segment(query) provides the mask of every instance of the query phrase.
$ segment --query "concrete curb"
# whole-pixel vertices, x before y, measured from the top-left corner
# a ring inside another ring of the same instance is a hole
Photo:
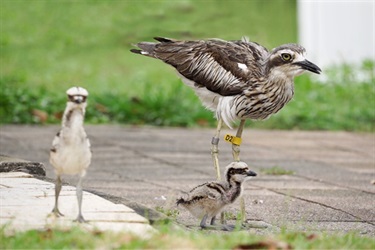
[[[27,173],[32,175],[45,176],[46,176],[46,171],[43,163],[36,162],[32,162],[15,158],[3,155],[0,155],[0,172],[22,172]]]
[[[102,194],[100,195],[85,191],[83,195],[83,213],[88,223],[79,224],[72,222],[77,212],[75,193],[75,187],[63,185],[59,201],[61,209],[66,216],[57,218],[50,212],[54,202],[54,185],[51,180],[43,175],[44,167],[42,163],[35,163],[7,157],[7,162],[1,162],[2,166],[0,176],[0,184],[1,224],[6,226],[7,233],[12,233],[32,229],[42,230],[49,228],[68,228],[79,225],[82,229],[101,231],[128,232],[135,234],[141,237],[148,237],[157,231],[149,225],[149,220],[138,214],[131,208],[123,204],[125,203],[132,204],[139,211],[143,211],[143,214],[148,213],[154,221],[159,220],[164,217],[154,212],[133,202],[125,201],[120,198],[111,196],[111,201],[108,200],[109,196]],[[30,214],[30,208],[34,210]]]

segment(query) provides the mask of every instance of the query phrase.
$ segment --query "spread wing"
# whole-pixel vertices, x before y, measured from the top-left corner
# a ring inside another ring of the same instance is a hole
[[[133,52],[139,53],[160,59],[176,68],[179,73],[188,79],[194,82],[199,87],[205,87],[211,91],[224,96],[235,95],[241,93],[252,81],[257,79],[263,75],[263,63],[269,52],[263,47],[255,43],[244,41],[235,41],[229,42],[220,40],[194,41],[178,41],[162,38],[155,38],[161,43],[140,43],[136,45],[144,51],[139,51],[133,50]]]

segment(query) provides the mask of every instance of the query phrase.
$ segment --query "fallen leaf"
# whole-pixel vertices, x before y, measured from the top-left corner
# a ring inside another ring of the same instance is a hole
[[[32,112],[32,115],[36,117],[41,123],[45,123],[47,121],[48,117],[48,113],[44,111],[38,109],[34,109],[30,112]]]
[[[58,111],[60,112],[57,112],[53,114],[56,119],[61,120],[63,116],[63,111]]]
[[[266,241],[262,241],[250,244],[245,244],[239,245],[233,248],[233,250],[239,250],[258,249],[277,250],[289,250],[293,249],[291,245],[285,242],[279,241],[275,241],[270,240]]]
[[[98,103],[95,103],[95,109],[102,113],[108,113],[108,108],[102,104]]]
[[[209,122],[205,119],[199,119],[195,122],[200,126],[201,126],[205,127],[209,125]]]
[[[311,235],[306,235],[306,239],[309,240],[314,240],[318,238],[318,235],[316,234],[309,234]]]

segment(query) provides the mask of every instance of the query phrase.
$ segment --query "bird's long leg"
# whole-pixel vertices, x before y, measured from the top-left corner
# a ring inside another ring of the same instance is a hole
[[[211,152],[213,161],[217,176],[217,180],[221,180],[221,177],[219,163],[218,157],[219,149],[218,151],[219,138],[222,125],[222,121],[221,117],[218,121],[216,132],[213,138],[212,137],[211,145],[212,143]]]
[[[221,178],[218,155],[219,151],[218,147],[221,128],[222,128],[222,122],[223,122],[221,118],[218,119],[218,120],[216,132],[211,142],[212,144],[211,152],[214,165],[216,172],[217,180],[220,181],[221,179]],[[220,216],[221,223],[224,224],[225,222],[224,215],[223,211]]]
[[[213,216],[211,219],[210,225],[215,225],[216,220],[216,216]]]
[[[58,175],[56,179],[55,188],[55,203],[54,207],[52,211],[57,217],[64,216],[59,210],[58,207],[58,200],[60,192],[62,187],[62,183],[60,175]]]
[[[77,184],[76,191],[77,198],[78,202],[78,208],[79,210],[77,218],[78,219],[74,220],[80,223],[86,222],[82,215],[82,209],[81,211],[82,203],[82,176],[80,176]]]
[[[234,161],[240,161],[240,156],[239,158],[240,152],[240,145],[232,143],[232,153]],[[241,120],[240,124],[237,130],[236,136],[237,138],[241,138],[243,130],[245,123],[246,120]]]
[[[202,219],[200,223],[200,227],[203,229],[207,228],[206,223],[206,221],[208,216],[209,215],[205,214]]]
[[[240,161],[240,145],[232,143],[232,152],[234,161]],[[241,222],[244,222],[246,219],[246,213],[245,206],[245,202],[243,197],[241,197],[240,200],[240,208],[241,218]],[[237,130],[236,137],[241,138],[243,130],[245,123],[245,119],[241,120],[240,124]]]

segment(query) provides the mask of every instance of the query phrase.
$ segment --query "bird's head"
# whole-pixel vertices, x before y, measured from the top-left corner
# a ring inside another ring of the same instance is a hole
[[[228,182],[229,183],[238,182],[240,183],[244,181],[249,178],[257,175],[255,172],[251,171],[247,164],[243,162],[232,162],[226,167],[226,171],[225,175]]]
[[[320,74],[321,70],[319,67],[305,58],[305,48],[300,45],[296,44],[285,44],[273,49],[270,53],[268,64],[268,69],[271,75],[275,76],[279,75],[283,75],[289,77],[287,78],[292,78],[301,74],[307,71],[314,72],[312,73]]]
[[[71,103],[79,106],[80,105],[86,103],[86,100],[88,95],[88,91],[85,89],[81,87],[73,87],[69,89],[68,89],[66,93],[68,97],[68,102],[72,102]]]

